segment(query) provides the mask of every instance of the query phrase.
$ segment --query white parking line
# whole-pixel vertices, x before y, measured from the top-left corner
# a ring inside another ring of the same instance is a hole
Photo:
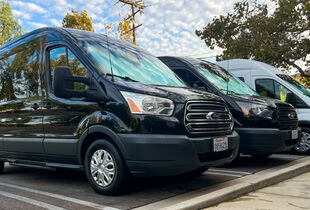
[[[33,205],[44,208],[50,210],[67,210],[63,208],[62,208],[43,202],[35,200],[25,197],[17,195],[2,191],[0,191],[0,195],[2,196],[11,198],[17,200]]]
[[[205,173],[205,174],[216,175],[226,176],[237,177],[239,178],[243,176],[242,175],[232,174],[224,173],[216,172],[212,172],[208,171],[206,172]]]
[[[237,174],[248,175],[250,175],[254,173],[239,171],[230,170],[222,169],[216,169],[213,168],[208,170],[209,171],[220,172],[224,172],[225,174],[225,172]]]
[[[82,200],[58,194],[51,193],[43,191],[33,189],[25,187],[23,187],[11,184],[4,183],[0,183],[1,186],[4,186],[21,190],[29,192],[47,196],[62,200],[63,200],[78,204],[85,206],[91,207],[96,209],[107,210],[119,210],[119,209],[111,207],[98,204]]]

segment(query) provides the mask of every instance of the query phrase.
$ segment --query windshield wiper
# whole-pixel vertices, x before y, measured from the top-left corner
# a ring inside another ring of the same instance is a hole
[[[137,82],[139,82],[129,77],[125,76],[116,75],[109,73],[107,73],[106,76],[109,76],[113,78],[114,77],[115,77],[125,80],[126,81]]]
[[[223,89],[219,89],[226,92],[226,94],[233,94],[242,95],[238,93],[231,90]]]

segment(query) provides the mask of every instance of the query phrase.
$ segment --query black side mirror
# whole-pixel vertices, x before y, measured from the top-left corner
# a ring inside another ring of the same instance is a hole
[[[83,77],[77,77],[73,76],[69,67],[57,67],[54,71],[54,76],[53,85],[54,95],[61,98],[87,98],[87,100],[94,101],[103,101],[107,99],[107,97],[105,93],[97,82],[92,81],[92,79]],[[78,90],[74,90],[74,83],[81,83],[88,86],[87,90],[82,91]]]
[[[294,93],[289,92],[288,94],[287,92],[286,101],[288,103],[289,103],[295,107],[296,105],[296,97]]]
[[[206,91],[206,88],[202,86],[198,86],[197,84],[193,84],[192,86],[195,90],[196,89],[203,91]]]

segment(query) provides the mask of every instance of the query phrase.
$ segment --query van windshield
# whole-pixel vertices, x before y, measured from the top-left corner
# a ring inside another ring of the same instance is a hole
[[[290,75],[282,74],[277,74],[278,78],[279,77],[290,84],[296,88],[305,95],[309,97],[310,97],[310,92],[309,88],[308,88],[304,86],[296,80],[289,76]]]
[[[126,44],[114,39],[109,43],[102,41],[103,42],[85,41],[79,44],[86,52],[102,73],[108,76],[112,76],[112,70],[115,79],[121,79],[129,81],[136,81],[145,84],[166,86],[187,87],[187,86],[179,77],[157,58],[149,53],[138,48],[130,44]]]
[[[217,65],[204,61],[202,61],[196,66],[200,73],[210,82],[215,86],[220,89],[223,93],[228,94],[250,95],[258,95],[258,94],[239,79],[232,75],[227,71],[221,67]]]

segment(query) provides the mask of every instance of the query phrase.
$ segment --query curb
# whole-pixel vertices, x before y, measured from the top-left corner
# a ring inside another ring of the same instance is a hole
[[[210,187],[190,192],[170,198],[137,208],[134,210],[143,210],[141,209],[155,210],[159,209],[166,210],[179,210],[196,209],[200,209],[212,206],[222,202],[236,198],[240,196],[257,190],[283,181],[307,172],[310,172],[310,157],[306,157],[293,161],[287,164],[271,168],[258,172],[254,174],[220,184],[210,188]]]

